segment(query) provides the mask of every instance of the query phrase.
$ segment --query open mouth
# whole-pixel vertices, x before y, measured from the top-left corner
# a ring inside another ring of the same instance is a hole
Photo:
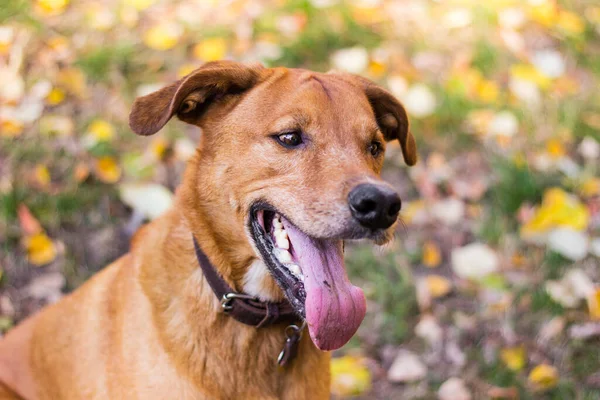
[[[250,230],[257,247],[268,269],[299,316],[306,319],[311,337],[316,346],[323,350],[334,350],[344,345],[354,334],[365,316],[366,306],[363,291],[349,283],[343,260],[343,241],[338,239],[318,239],[307,235],[271,206],[262,204],[252,208],[250,222]]]

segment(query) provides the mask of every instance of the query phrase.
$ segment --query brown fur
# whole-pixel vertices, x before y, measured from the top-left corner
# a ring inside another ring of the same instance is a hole
[[[228,62],[208,63],[180,81],[135,101],[129,124],[136,133],[147,135],[157,132],[173,115],[202,127],[203,133],[196,156],[190,161],[172,209],[139,231],[132,240],[131,251],[98,274],[73,293],[21,324],[0,341],[0,399],[22,398],[27,399],[236,399],[329,399],[329,354],[316,349],[307,333],[303,336],[297,358],[283,370],[274,364],[283,343],[285,324],[258,329],[240,324],[219,311],[219,303],[203,277],[193,252],[192,233],[225,280],[240,292],[245,290],[248,270],[259,258],[247,231],[249,206],[259,199],[266,200],[290,217],[299,228],[314,237],[354,238],[361,235],[352,224],[346,201],[349,190],[358,183],[379,180],[383,156],[373,157],[367,149],[371,141],[399,139],[407,164],[416,163],[416,150],[404,109],[389,93],[365,79],[345,74],[323,74],[300,70],[271,69]],[[279,145],[269,136],[290,129],[302,129],[310,138],[303,150],[288,150]],[[258,275],[261,299],[282,300],[282,293],[269,275]],[[372,238],[383,243],[391,237],[393,226],[383,236]]]

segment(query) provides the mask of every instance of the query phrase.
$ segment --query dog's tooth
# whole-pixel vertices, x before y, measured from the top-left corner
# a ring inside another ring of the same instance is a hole
[[[300,278],[301,277],[303,277],[302,272],[300,268],[297,264],[289,264],[285,266],[296,276]]]
[[[290,253],[287,250],[283,249],[275,249],[275,254],[279,261],[283,264],[291,263],[292,261],[292,257]]]
[[[276,246],[282,249],[289,250],[290,246],[289,241],[287,235],[284,231],[283,234],[276,235]]]

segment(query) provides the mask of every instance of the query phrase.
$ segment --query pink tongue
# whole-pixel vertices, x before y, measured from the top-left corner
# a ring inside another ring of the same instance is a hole
[[[289,236],[295,258],[302,270],[305,278],[304,284],[307,296],[305,305],[307,321],[311,338],[317,347],[322,350],[334,350],[343,346],[356,332],[366,313],[366,304],[364,295],[361,289],[352,285],[349,281],[344,267],[342,241],[336,240],[323,240],[311,238],[283,219],[283,224]]]

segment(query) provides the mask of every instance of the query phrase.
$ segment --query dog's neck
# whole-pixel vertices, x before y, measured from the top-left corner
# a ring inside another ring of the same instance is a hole
[[[138,279],[152,306],[153,318],[163,347],[181,373],[187,376],[200,387],[218,386],[220,391],[232,391],[223,398],[232,398],[249,395],[230,386],[228,382],[256,382],[265,390],[278,394],[286,380],[281,377],[294,374],[313,363],[321,363],[329,357],[315,348],[307,334],[303,337],[299,350],[299,356],[285,372],[277,369],[276,360],[285,340],[284,331],[285,325],[279,324],[259,329],[241,324],[220,311],[220,304],[204,277],[194,252],[192,237],[194,235],[215,268],[234,289],[243,290],[245,268],[256,259],[245,237],[224,238],[223,233],[213,230],[205,217],[207,209],[206,204],[199,204],[198,198],[191,198],[188,190],[193,184],[187,181],[177,193],[175,205],[169,214],[152,222],[153,229],[142,229],[132,240],[132,253],[139,261]],[[142,253],[147,246],[136,246],[141,241],[153,243],[154,248],[161,248],[161,258]],[[215,371],[224,371],[216,364],[227,365],[235,376],[216,376]],[[188,171],[185,179],[196,179]],[[242,273],[236,274],[236,268],[242,269]],[[187,169],[196,167],[193,162]]]

